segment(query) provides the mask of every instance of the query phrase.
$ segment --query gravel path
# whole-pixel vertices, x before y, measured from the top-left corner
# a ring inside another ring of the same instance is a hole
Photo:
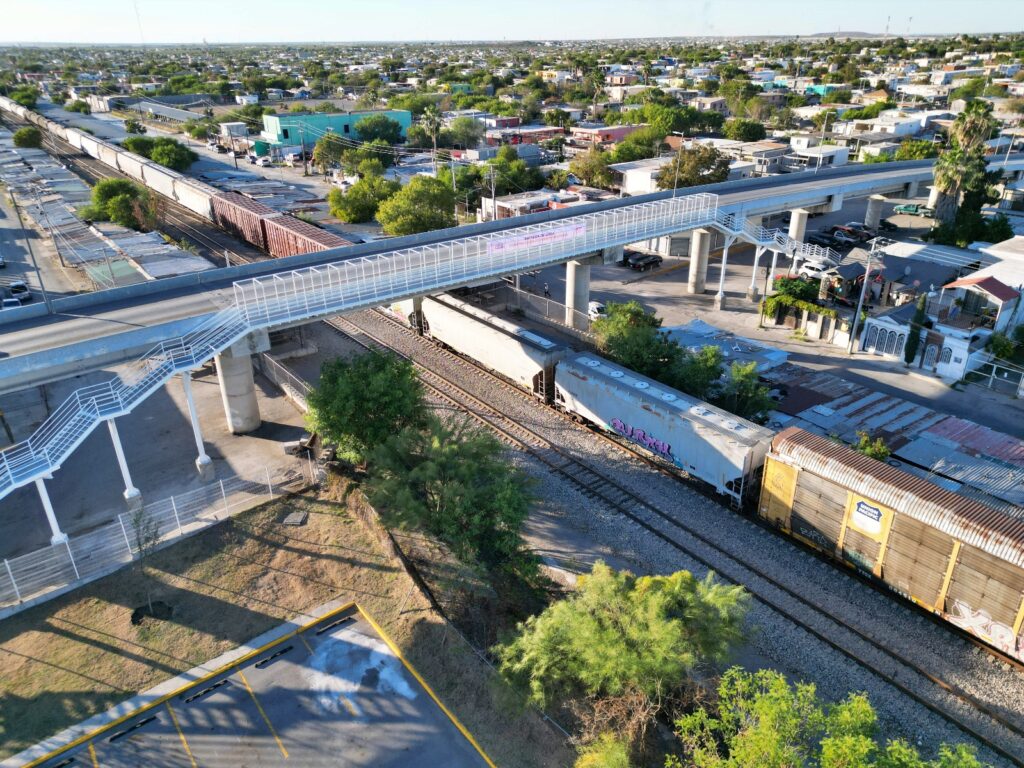
[[[610,476],[660,509],[673,514],[742,562],[764,570],[793,590],[960,689],[1024,727],[1024,676],[884,595],[868,587],[686,485],[656,471],[546,407],[435,348],[430,342],[411,336],[372,312],[347,317],[400,351],[491,404],[498,411],[532,429],[599,472]],[[571,570],[585,570],[595,558],[642,573],[668,572],[682,567],[702,575],[707,569],[614,511],[579,493],[576,487],[522,452],[514,458],[537,482],[536,491],[542,501],[529,525],[528,537],[549,562]],[[866,690],[877,709],[885,732],[919,742],[927,753],[937,743],[966,740],[961,731],[767,607],[754,602],[749,619],[753,633],[739,660],[748,666],[767,665],[816,684],[823,697],[836,700],[851,691]],[[887,671],[899,665],[789,596],[776,590],[772,599],[800,618]],[[1003,731],[995,723],[952,697],[939,693],[908,669],[899,679],[911,688],[924,692],[983,733]],[[672,535],[723,572],[757,580],[709,549],[676,530]],[[313,332],[324,359],[352,344],[321,324]],[[1024,754],[1024,741],[1009,742],[1004,734],[997,741]],[[995,765],[1010,765],[985,751],[980,754]],[[750,586],[761,592],[763,583]]]

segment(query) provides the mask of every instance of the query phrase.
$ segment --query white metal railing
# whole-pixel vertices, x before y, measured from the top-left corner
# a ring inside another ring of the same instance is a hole
[[[232,515],[292,490],[307,480],[298,469],[275,475],[266,470],[253,478],[232,477],[146,505],[139,514],[123,513],[112,515],[110,522],[56,546],[48,546],[1,562],[0,569],[0,618],[37,602],[73,584],[79,585],[103,576],[139,557],[140,535],[161,547],[183,536],[203,529]]]
[[[253,330],[283,326],[453,288],[469,282],[544,267],[577,255],[701,227],[715,227],[765,247],[784,249],[804,247],[779,232],[752,226],[737,214],[720,214],[717,195],[703,193],[647,202],[432,244],[410,247],[370,257],[361,257],[236,282],[233,287],[234,304],[220,311],[182,337],[160,343],[134,362],[125,373],[110,381],[76,390],[29,438],[0,452],[0,497],[54,471],[101,421],[127,413],[175,374],[198,367]]]
[[[796,257],[802,260],[821,261],[831,261],[838,263],[842,260],[842,256],[830,248],[809,244],[790,237],[782,229],[767,229],[759,225],[754,225],[741,213],[729,213],[719,212],[717,219],[718,226],[729,234],[741,237],[752,243],[784,252],[791,257]]]

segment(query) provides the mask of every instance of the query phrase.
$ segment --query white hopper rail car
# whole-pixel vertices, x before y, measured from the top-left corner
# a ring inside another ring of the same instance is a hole
[[[555,406],[610,432],[626,438],[711,486],[738,506],[749,488],[757,492],[757,478],[770,447],[774,432],[589,353],[564,358],[558,365],[555,386]]]

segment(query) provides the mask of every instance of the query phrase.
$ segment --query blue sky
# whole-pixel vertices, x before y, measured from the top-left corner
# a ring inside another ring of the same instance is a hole
[[[0,42],[164,43],[239,42],[255,41],[472,40],[641,37],[706,35],[809,34],[839,29],[872,32],[883,32],[888,21],[891,33],[1011,32],[1024,30],[1024,0],[862,0],[856,1],[808,0],[523,0],[507,3],[459,0],[245,0],[2,0]]]

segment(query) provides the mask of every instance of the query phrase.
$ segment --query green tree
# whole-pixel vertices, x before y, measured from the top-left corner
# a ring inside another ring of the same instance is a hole
[[[569,171],[586,185],[604,188],[610,187],[612,183],[612,175],[608,167],[609,163],[608,153],[596,146],[592,146],[586,153],[578,155],[571,161]]]
[[[908,365],[913,363],[920,345],[921,335],[924,331],[924,325],[927,319],[926,306],[927,298],[927,294],[923,294],[917,298],[915,311],[910,324],[908,337],[904,349],[904,360]]]
[[[395,195],[402,188],[399,182],[385,179],[378,173],[368,173],[351,187],[347,192],[343,193],[337,188],[331,189],[328,195],[329,212],[340,220],[350,223],[360,223],[373,220],[381,203]],[[360,167],[378,161],[366,160]]]
[[[355,463],[363,461],[367,453],[404,428],[422,426],[426,415],[423,389],[412,363],[395,355],[372,350],[351,359],[338,358],[323,363],[319,384],[308,396],[307,425],[325,440],[338,444],[341,455]]]
[[[15,147],[24,148],[40,148],[42,145],[42,133],[40,129],[34,126],[26,126],[15,131],[12,138]]]
[[[440,179],[423,176],[416,176],[396,194],[379,205],[377,218],[387,235],[406,235],[455,226],[454,205],[454,194],[449,186],[445,185]]]
[[[882,438],[876,438],[872,440],[871,435],[866,431],[857,431],[858,442],[854,449],[862,454],[880,461],[884,461],[891,455],[891,451]]]
[[[28,86],[24,86],[15,89],[10,92],[9,97],[18,104],[28,109],[35,109],[40,93],[36,88]]]
[[[75,112],[83,114],[90,114],[91,110],[87,102],[81,99],[77,99],[63,106],[64,110],[70,112]]]
[[[612,153],[612,163],[626,162],[641,159],[655,157],[659,154],[666,135],[664,131],[655,126],[646,126],[636,130],[617,143]]]
[[[312,162],[322,173],[326,173],[330,168],[340,165],[347,147],[335,136],[329,134],[318,139],[314,146],[312,154]]]
[[[727,138],[746,142],[763,140],[766,136],[766,131],[764,126],[760,121],[747,119],[735,118],[727,120],[724,126],[724,133]]]
[[[316,105],[313,111],[320,113],[335,113],[339,111],[337,105],[329,101],[325,101]]]
[[[568,171],[561,169],[556,169],[547,175],[545,182],[545,186],[557,190],[564,189],[569,186]]]
[[[934,142],[923,140],[914,140],[912,139],[903,141],[895,152],[894,159],[898,161],[914,160],[934,158],[938,156],[938,148]]]
[[[473,148],[477,146],[483,137],[485,130],[484,125],[473,117],[463,116],[454,119],[451,123],[449,127],[452,143],[463,148]]]
[[[462,561],[478,563],[489,570],[511,568],[529,573],[535,569],[535,561],[524,549],[520,531],[529,511],[530,499],[527,478],[506,460],[504,447],[494,436],[469,422],[468,418],[445,421],[428,415],[425,429],[408,428],[390,437],[372,451],[367,494],[388,525],[425,530],[443,540]]]
[[[714,147],[707,144],[697,144],[691,149],[683,149],[659,170],[656,180],[659,189],[669,189],[682,188],[725,181],[729,174],[730,159]]]
[[[122,146],[130,152],[134,153],[146,158],[149,158],[155,144],[155,139],[144,136],[129,136],[122,141]]]
[[[695,671],[722,661],[743,638],[743,622],[749,599],[742,587],[724,585],[711,574],[701,581],[685,570],[668,575],[638,577],[627,571],[617,572],[598,560],[590,574],[578,581],[577,591],[519,624],[513,637],[494,649],[502,675],[537,705],[545,708],[574,703],[621,702],[620,713],[610,724],[613,731],[631,730],[634,736],[639,733],[634,719],[639,716],[649,723],[678,701]]]
[[[833,768],[982,768],[973,751],[965,745],[941,745],[937,760],[930,762],[922,759],[915,748],[901,740],[888,741],[883,745],[878,742],[878,717],[864,693],[853,693],[835,704],[820,702],[813,684],[789,684],[781,673],[770,669],[751,672],[736,667],[727,671],[719,681],[717,705],[712,709],[702,707],[676,720],[676,732],[682,747],[680,755],[669,757],[665,768],[796,768],[804,766]]]
[[[198,159],[198,155],[186,146],[170,138],[160,137],[155,140],[155,144],[149,157],[155,162],[166,167],[179,172],[184,171]]]
[[[124,120],[124,128],[127,133],[132,134],[145,134],[147,130],[145,126],[140,121],[129,118]],[[195,138],[203,138],[206,134],[206,130],[201,136],[196,136],[192,134]]]
[[[377,114],[360,119],[354,126],[360,140],[366,142],[380,139],[391,145],[397,144],[402,139],[402,131],[401,124],[385,115]]]
[[[157,198],[144,188],[127,179],[107,178],[99,181],[93,189],[91,203],[79,213],[83,218],[89,220],[110,221],[126,227],[139,230],[155,229],[157,217]]]
[[[714,404],[740,417],[762,424],[767,421],[770,410],[775,407],[774,401],[769,397],[769,389],[760,383],[755,360],[745,363],[736,361],[731,364],[729,377],[710,400]]]

